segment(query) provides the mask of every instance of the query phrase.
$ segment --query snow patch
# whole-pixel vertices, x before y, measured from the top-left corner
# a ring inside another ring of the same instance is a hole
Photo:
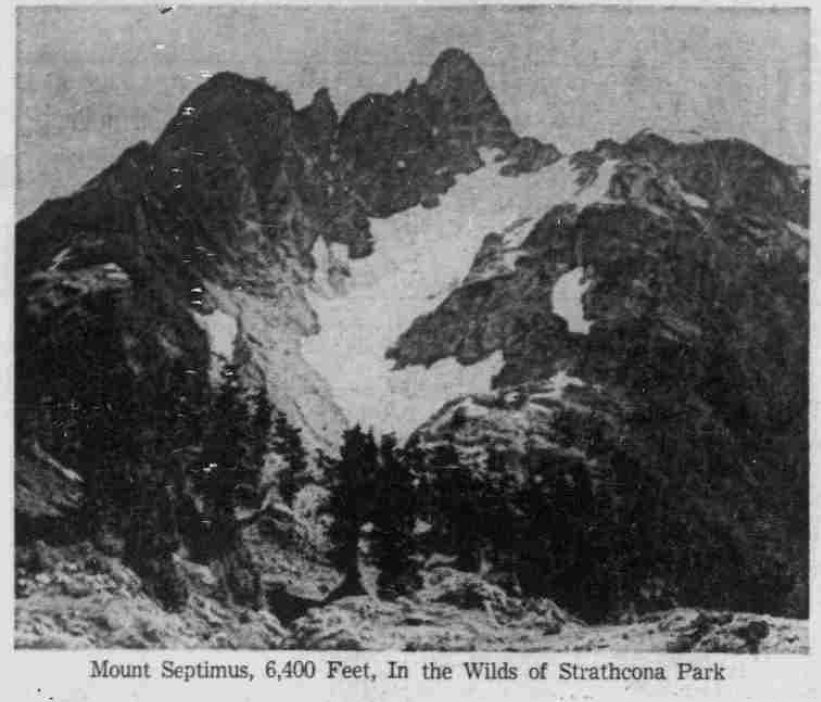
[[[705,199],[694,193],[687,192],[682,190],[682,197],[691,207],[705,208],[709,208],[709,204]]]
[[[218,373],[221,364],[231,362],[233,358],[234,344],[238,331],[238,325],[236,319],[230,315],[220,310],[216,310],[209,314],[205,315],[192,311],[192,316],[197,324],[206,332],[212,356],[212,372]]]
[[[477,404],[473,398],[469,396],[460,406],[464,413],[464,417],[473,419],[480,418],[487,416],[489,412],[487,408]]]
[[[644,130],[678,144],[691,144],[702,143],[707,141],[734,138],[736,135],[718,130],[712,129],[707,130],[703,129],[689,128],[664,127],[654,126],[652,129]]]
[[[585,387],[586,383],[581,379],[575,376],[570,375],[565,370],[560,370],[550,378],[550,382],[555,390],[562,392],[569,386]]]
[[[800,237],[805,240],[809,240],[809,233],[808,229],[796,223],[791,221],[787,221],[787,226],[790,231],[794,234]]]
[[[513,249],[515,250],[507,250],[503,252],[501,264],[503,269],[509,271],[514,271],[516,261],[525,253],[520,250]]]
[[[311,252],[312,256],[316,265],[316,269],[310,285],[313,292],[327,298],[333,294],[329,281],[328,273],[330,268],[331,255],[329,246],[322,236],[317,238]]]
[[[48,272],[54,272],[63,265],[72,255],[71,248],[67,247],[58,252],[52,259],[52,262],[48,269]]]
[[[586,383],[578,377],[570,375],[562,369],[552,376],[549,381],[549,388],[547,392],[534,393],[530,397],[531,400],[538,399],[561,400],[566,388],[572,386],[585,387]]]
[[[586,186],[579,188],[574,192],[573,196],[568,198],[567,201],[575,204],[580,209],[597,202],[604,203],[613,203],[617,201],[608,196],[611,180],[615,172],[620,160],[616,159],[607,159],[599,166],[595,180]]]
[[[585,318],[582,296],[589,287],[591,280],[584,281],[584,267],[577,267],[565,273],[558,278],[553,287],[551,299],[553,311],[567,321],[569,331],[574,333],[588,334],[592,322]]]
[[[507,226],[503,232],[503,246],[507,248],[517,248],[525,241],[532,228],[532,218],[521,218]]]
[[[463,398],[456,404],[451,407],[449,411],[441,413],[437,421],[430,427],[429,431],[438,432],[447,424],[451,422],[456,414],[459,413],[463,419],[481,419],[487,417],[490,412],[488,408],[479,404],[475,401],[474,396],[468,396]]]

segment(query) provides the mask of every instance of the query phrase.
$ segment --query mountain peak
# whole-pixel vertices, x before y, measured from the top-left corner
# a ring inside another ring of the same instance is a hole
[[[324,86],[316,90],[312,99],[311,106],[315,108],[330,111],[336,111],[335,107],[331,98],[330,93],[328,88]]]
[[[279,91],[268,83],[264,77],[256,78],[251,78],[229,71],[222,71],[211,76],[195,88],[188,96],[186,103],[200,103],[223,97],[231,96],[235,97],[240,96],[251,97],[261,94],[277,94]]]
[[[470,55],[461,49],[449,48],[442,52],[433,63],[425,87],[428,94],[439,104],[440,114],[448,132],[448,136],[463,140],[467,138],[487,146],[497,147],[507,152],[516,144],[517,138],[508,119],[502,111],[486,81],[483,71]]]
[[[338,119],[338,114],[327,87],[321,87],[315,92],[311,102],[308,106],[299,111],[300,113],[310,115],[313,119],[328,123],[335,129]]]
[[[449,95],[455,94],[466,93],[474,99],[481,94],[489,92],[482,69],[468,53],[458,48],[448,48],[439,55],[432,65],[426,85],[430,94],[443,98]]]
[[[193,89],[181,104],[165,131],[174,130],[182,125],[200,121],[205,117],[211,120],[259,111],[267,113],[273,112],[282,115],[294,112],[293,102],[288,92],[280,90],[269,84],[265,78],[248,78],[236,73],[226,71],[215,74]]]
[[[311,102],[297,112],[301,127],[299,131],[302,140],[326,151],[330,148],[330,143],[333,138],[339,119],[337,111],[334,105],[328,87],[322,87],[315,92]]]

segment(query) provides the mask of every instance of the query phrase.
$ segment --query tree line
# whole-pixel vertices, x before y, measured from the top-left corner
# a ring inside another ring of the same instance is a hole
[[[362,593],[358,543],[365,536],[378,571],[378,594],[385,599],[407,594],[420,585],[419,565],[434,552],[453,556],[455,568],[485,573],[492,570],[498,583],[517,596],[550,598],[591,623],[634,608],[650,610],[675,606],[710,606],[776,613],[784,610],[798,571],[785,562],[773,545],[752,538],[741,520],[755,519],[760,510],[754,492],[745,490],[737,449],[730,436],[695,413],[679,412],[676,425],[656,411],[636,413],[617,426],[598,414],[561,409],[554,418],[554,447],[529,446],[524,453],[489,445],[472,457],[446,441],[422,447],[417,436],[401,447],[391,434],[379,438],[357,426],[345,432],[339,459],[330,462],[325,475],[330,496],[326,508],[332,517],[333,562],[345,577],[335,596]]]
[[[152,595],[169,608],[181,606],[187,598],[184,579],[178,576],[172,555],[184,546],[193,560],[221,564],[227,596],[244,603],[260,602],[260,578],[242,538],[242,512],[256,510],[263,500],[261,478],[267,454],[278,453],[283,464],[276,477],[282,501],[291,506],[302,487],[315,480],[327,489],[326,513],[331,516],[331,561],[344,577],[334,597],[363,592],[359,544],[365,537],[378,570],[378,594],[387,599],[410,593],[420,585],[420,564],[432,553],[450,554],[459,569],[485,571],[490,563],[509,590],[526,596],[549,597],[592,622],[643,600],[655,606],[705,603],[778,613],[795,574],[734,522],[755,519],[759,508],[754,497],[739,489],[739,450],[719,425],[706,426],[702,418],[681,413],[671,422],[662,405],[616,429],[595,413],[560,412],[552,423],[559,450],[531,447],[523,454],[488,446],[478,458],[469,459],[447,440],[424,446],[416,437],[401,446],[393,435],[377,436],[356,426],[344,432],[338,457],[320,456],[312,473],[300,433],[272,403],[265,387],[246,388],[234,367],[225,366],[219,387],[203,394],[180,367],[171,370],[164,385],[123,389],[126,378],[90,375],[82,393],[56,408],[49,448],[59,444],[60,457],[82,467],[87,489],[82,522],[94,539],[121,538],[121,554],[144,579]],[[736,504],[735,518],[725,507]]]

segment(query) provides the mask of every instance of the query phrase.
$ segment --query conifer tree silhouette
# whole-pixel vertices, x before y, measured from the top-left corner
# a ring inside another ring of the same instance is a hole
[[[396,438],[392,433],[382,437],[379,450],[380,463],[375,490],[375,500],[372,520],[374,528],[372,537],[374,553],[380,572],[377,582],[380,596],[392,598],[405,593],[415,583],[412,570],[413,534],[416,520],[417,506],[414,478],[411,469],[415,453],[413,445],[405,452],[398,451]]]
[[[365,433],[357,426],[345,431],[339,460],[328,472],[328,484],[330,495],[326,510],[333,517],[333,526],[330,534],[333,545],[331,555],[332,563],[344,573],[342,584],[328,597],[333,599],[352,594],[364,593],[359,563],[358,546],[361,528],[371,517],[374,498],[374,478],[378,465],[378,449],[372,432]]]
[[[295,427],[289,423],[284,413],[277,412],[274,424],[273,450],[285,459],[286,465],[279,474],[279,492],[286,504],[291,506],[296,494],[306,482],[308,465],[306,453],[301,437],[301,430]]]

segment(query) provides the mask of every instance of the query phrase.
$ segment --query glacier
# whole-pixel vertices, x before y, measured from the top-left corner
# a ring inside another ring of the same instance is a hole
[[[566,157],[539,172],[511,177],[498,175],[503,163],[494,163],[494,151],[484,150],[481,155],[486,165],[471,174],[460,176],[435,209],[417,206],[387,218],[370,220],[375,252],[363,259],[349,259],[343,247],[318,239],[312,252],[317,265],[313,283],[306,294],[318,318],[319,333],[302,338],[302,357],[324,377],[331,386],[334,400],[349,421],[384,433],[393,432],[403,440],[446,401],[460,395],[489,392],[492,379],[505,364],[500,351],[467,367],[452,358],[442,359],[429,367],[411,366],[396,371],[384,353],[418,316],[433,311],[467,275],[486,234],[509,230],[508,245],[517,245],[525,235],[519,225],[525,217],[535,221],[557,204],[571,201],[583,206],[597,200],[607,201],[608,169],[589,187],[580,191],[575,179],[576,174]],[[345,270],[344,285],[339,284],[338,270]]]

